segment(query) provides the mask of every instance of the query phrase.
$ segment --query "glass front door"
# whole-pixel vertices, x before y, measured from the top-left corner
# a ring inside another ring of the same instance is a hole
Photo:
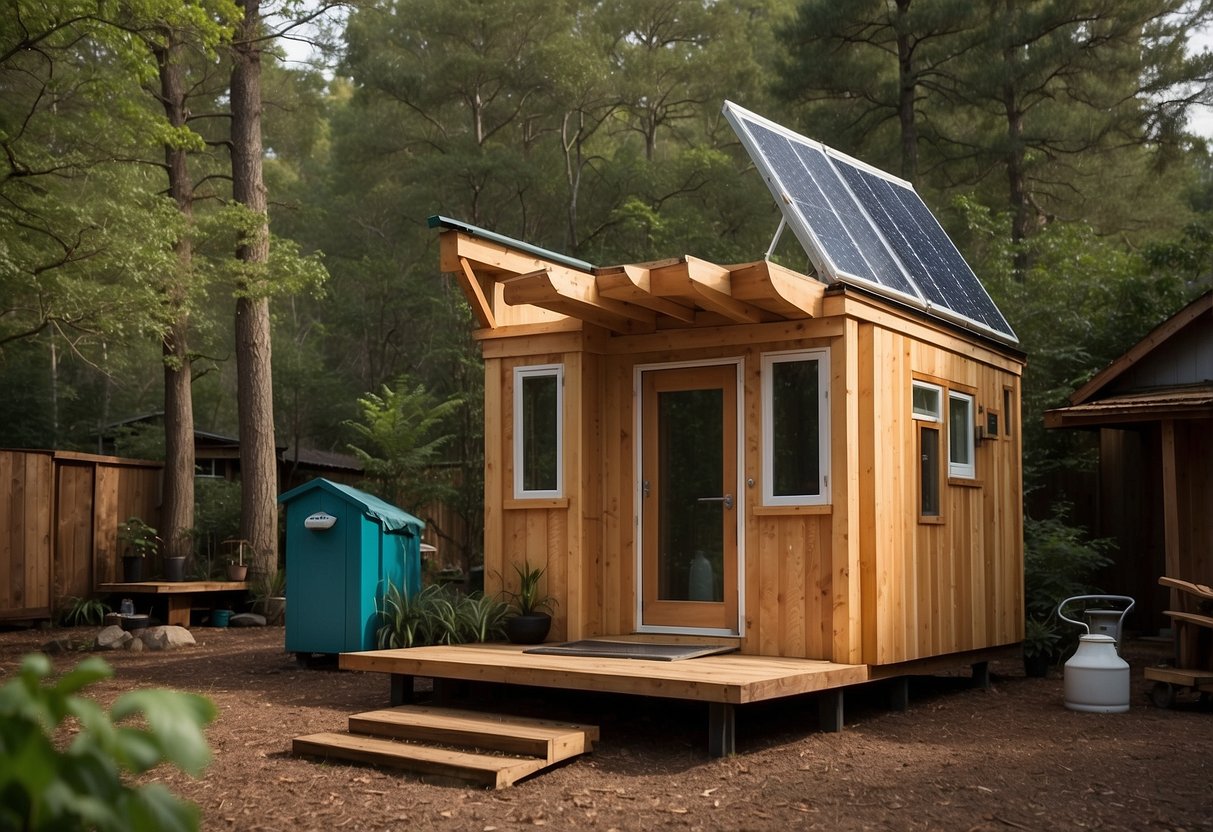
[[[643,532],[641,559],[642,599],[641,622],[644,627],[703,628],[736,632],[738,626],[737,547],[737,397],[735,364],[648,371],[642,374],[642,454],[640,494]]]

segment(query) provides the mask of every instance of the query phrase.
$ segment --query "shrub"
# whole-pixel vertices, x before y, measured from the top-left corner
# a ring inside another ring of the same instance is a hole
[[[98,598],[83,598],[76,596],[70,596],[64,599],[60,619],[65,626],[81,626],[98,625],[103,623],[106,614],[111,611],[110,607]]]
[[[199,815],[197,807],[174,796],[159,783],[134,786],[124,782],[124,775],[139,775],[167,761],[196,776],[209,760],[210,753],[201,729],[215,716],[214,706],[204,697],[166,690],[138,690],[120,696],[108,711],[78,694],[89,685],[113,675],[108,665],[100,658],[88,658],[55,681],[47,681],[52,666],[44,654],[26,656],[17,675],[0,688],[0,828],[37,831],[96,830],[103,832],[172,832],[198,829]],[[51,739],[68,717],[73,717],[80,727],[64,750],[58,750]],[[121,724],[133,717],[141,717],[146,728]]]
[[[467,595],[436,585],[429,585],[411,597],[394,583],[389,582],[385,590],[383,605],[379,610],[380,622],[376,635],[376,644],[381,649],[403,648],[435,644],[452,644],[489,641],[503,637],[503,623],[510,609],[505,603],[477,592]]]

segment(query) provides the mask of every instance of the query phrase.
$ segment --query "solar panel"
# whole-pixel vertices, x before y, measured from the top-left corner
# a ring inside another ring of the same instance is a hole
[[[856,284],[1009,343],[1019,342],[1013,331],[940,224],[910,184],[750,112],[728,101],[723,110],[767,183],[784,216],[819,273],[828,280]]]

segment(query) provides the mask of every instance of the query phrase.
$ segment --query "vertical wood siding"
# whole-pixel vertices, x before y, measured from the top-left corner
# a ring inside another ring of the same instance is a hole
[[[782,327],[722,327],[719,340],[704,331],[602,339],[588,333],[574,346],[567,332],[499,339],[486,351],[485,590],[516,589],[515,563],[546,567],[546,591],[558,598],[551,639],[635,632],[637,539],[634,472],[634,368],[639,364],[743,358],[744,424],[742,479],[756,482],[743,490],[743,616],[739,645],[742,653],[885,664],[1016,642],[1022,635],[1022,538],[1019,415],[1002,413],[1004,386],[1018,409],[1019,378],[1014,360],[981,361],[983,351],[950,334],[930,337],[931,330],[880,310],[868,317],[833,316]],[[761,355],[767,351],[830,348],[830,506],[821,507],[761,507]],[[981,425],[987,409],[999,411],[999,437],[976,443],[976,481],[942,484],[943,523],[919,523],[917,441],[911,413],[911,383],[921,375],[974,392]],[[513,367],[546,363],[565,364],[565,496],[558,500],[513,500]],[[1014,432],[1002,435],[1008,416]]]
[[[0,450],[0,619],[48,618],[67,596],[90,596],[96,583],[113,580],[120,575],[117,527],[126,518],[136,514],[154,526],[158,521],[161,465],[94,455],[63,452]]]

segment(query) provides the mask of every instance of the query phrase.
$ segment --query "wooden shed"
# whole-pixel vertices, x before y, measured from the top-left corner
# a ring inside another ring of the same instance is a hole
[[[1072,394],[1068,406],[1046,412],[1046,427],[1097,431],[1100,439],[1094,535],[1113,538],[1118,544],[1113,566],[1102,584],[1106,590],[1131,595],[1137,599],[1136,623],[1142,628],[1155,630],[1171,626],[1163,611],[1174,606],[1157,578],[1164,575],[1198,584],[1213,585],[1213,292],[1206,293],[1166,320]]]
[[[1020,385],[1023,360],[1012,332],[910,185],[727,103],[725,110],[816,268],[804,275],[763,258],[736,266],[685,257],[597,268],[445,217],[430,219],[441,231],[441,269],[456,276],[475,313],[485,369],[485,589],[509,588],[518,564],[542,566],[557,604],[551,639],[579,639],[596,636],[725,641],[745,654],[885,666],[983,650],[1020,642],[1023,627]]]
[[[558,600],[552,639],[631,634],[730,640],[745,654],[885,665],[1012,644],[1023,638],[1020,412],[1021,355],[1013,349],[842,282],[830,286],[765,260],[728,266],[689,257],[596,269],[450,220],[438,219],[442,268],[457,275],[477,315],[485,368],[485,575],[489,592],[509,585],[515,563],[545,567],[547,588]]]

